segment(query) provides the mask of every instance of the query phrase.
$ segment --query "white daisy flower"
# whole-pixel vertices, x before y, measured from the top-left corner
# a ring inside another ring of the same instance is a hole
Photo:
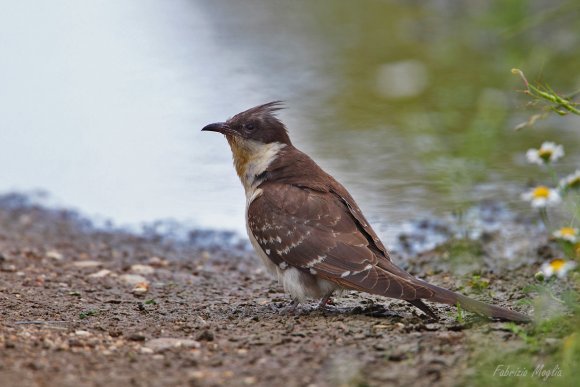
[[[531,202],[532,207],[537,208],[545,208],[545,207],[557,204],[562,200],[557,190],[544,186],[538,186],[533,189],[521,195],[523,200]]]
[[[564,156],[564,150],[562,145],[558,145],[552,142],[544,142],[539,149],[529,149],[526,154],[527,159],[529,163],[535,164],[542,165],[556,161]]]
[[[560,188],[563,189],[580,189],[580,169],[578,169],[572,174],[567,176],[560,180]]]
[[[571,242],[571,243],[575,243],[577,240],[578,234],[578,230],[577,228],[569,227],[563,227],[553,233],[553,235],[555,238]]]
[[[541,265],[541,272],[548,278],[555,275],[559,278],[564,278],[568,272],[576,267],[576,262],[572,261],[566,261],[560,258],[557,258],[545,263]]]

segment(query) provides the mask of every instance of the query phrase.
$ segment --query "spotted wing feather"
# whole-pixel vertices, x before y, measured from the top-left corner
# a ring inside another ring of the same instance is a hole
[[[265,183],[261,186],[262,194],[253,201],[248,210],[249,229],[269,258],[280,267],[291,266],[338,284],[342,287],[400,299],[412,300],[431,297],[434,292],[427,287],[416,284],[414,278],[384,258],[379,256],[372,240],[361,230],[356,218],[352,216],[345,203],[339,196],[287,184]]]

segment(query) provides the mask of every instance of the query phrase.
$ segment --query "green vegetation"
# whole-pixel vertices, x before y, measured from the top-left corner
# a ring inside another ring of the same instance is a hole
[[[527,126],[532,126],[538,119],[546,117],[549,112],[553,112],[559,115],[566,115],[570,113],[580,115],[580,111],[577,107],[580,103],[574,102],[573,98],[580,94],[580,90],[573,93],[567,96],[560,96],[547,84],[539,84],[535,86],[529,83],[523,72],[519,69],[512,69],[512,73],[519,75],[522,79],[526,88],[525,93],[533,98],[532,99],[531,104],[541,106],[546,113],[532,115],[529,120],[517,126],[516,129],[520,129]]]
[[[580,312],[578,292],[567,292],[566,305],[568,309],[565,313],[544,319],[529,325],[519,325],[512,323],[504,323],[503,329],[517,336],[522,346],[516,346],[496,341],[492,344],[483,345],[479,341],[472,362],[475,366],[476,372],[470,379],[470,384],[481,386],[493,385],[498,386],[527,386],[546,385],[546,381],[551,386],[573,386],[577,381],[577,373],[580,362]],[[520,375],[504,373],[511,371],[516,372],[520,370]],[[578,275],[574,280],[576,286],[580,285]]]
[[[86,310],[88,311],[84,311],[79,314],[79,318],[81,319],[85,319],[89,317],[98,315],[99,311],[97,310]]]
[[[484,290],[488,289],[490,283],[489,279],[485,278],[483,278],[479,275],[477,274],[473,274],[471,279],[467,283],[468,285],[474,292],[479,293],[483,292]]]
[[[538,213],[548,234],[553,238],[557,256],[545,263],[534,277],[535,284],[525,287],[529,298],[521,301],[534,306],[534,324],[520,325],[512,323],[504,323],[501,329],[516,336],[520,345],[494,340],[493,344],[481,345],[481,338],[474,338],[474,356],[471,362],[475,369],[475,374],[469,378],[469,383],[481,386],[538,386],[548,384],[552,386],[568,386],[577,385],[580,360],[580,272],[574,270],[580,257],[580,238],[578,231],[580,200],[578,193],[580,175],[578,171],[560,180],[553,165],[564,155],[563,147],[554,143],[545,142],[539,149],[530,149],[527,154],[528,162],[542,166],[551,177],[555,187],[538,186],[523,196]],[[521,70],[512,71],[521,76],[526,86],[526,94],[532,98],[532,103],[544,111],[539,115],[534,115],[524,126],[533,124],[539,117],[543,117],[552,112],[559,115],[580,113],[576,108],[577,104],[569,97],[561,97],[546,85],[530,85]],[[564,206],[562,218],[566,219],[567,225],[560,227],[562,219],[552,219],[549,207]],[[480,278],[473,279],[471,288],[481,288]]]

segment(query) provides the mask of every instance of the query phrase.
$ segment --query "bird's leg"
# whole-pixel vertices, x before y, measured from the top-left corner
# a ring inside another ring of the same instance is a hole
[[[324,295],[317,307],[317,309],[325,309],[329,300],[333,293],[333,291],[331,291]]]
[[[291,304],[287,306],[282,308],[279,310],[281,314],[285,314],[290,315],[296,314],[298,307],[300,303],[298,299],[294,298],[293,297]]]
[[[298,299],[294,298],[293,298],[288,310],[289,312],[294,314],[296,311],[300,303]]]

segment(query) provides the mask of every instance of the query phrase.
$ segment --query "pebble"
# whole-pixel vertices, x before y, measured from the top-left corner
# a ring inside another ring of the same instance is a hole
[[[427,323],[429,324],[425,324],[424,328],[428,331],[436,331],[440,329],[441,329],[441,324],[437,323]]]
[[[147,282],[146,278],[140,275],[134,274],[124,274],[119,277],[119,278],[128,285],[135,286],[140,283],[143,282],[147,283]]]
[[[0,266],[0,270],[6,272],[15,272],[16,270],[16,266],[12,264],[5,264]]]
[[[204,330],[197,336],[197,340],[202,341],[212,341],[214,340],[214,336],[212,332],[208,330]]]
[[[146,337],[143,334],[139,333],[133,333],[127,337],[128,340],[133,341],[145,341]]]
[[[155,271],[155,269],[149,265],[135,264],[131,266],[130,271],[136,274],[145,275],[153,274]]]
[[[136,295],[142,295],[148,292],[149,288],[149,284],[146,282],[139,282],[141,283],[137,283],[135,287],[131,290],[132,293]]]
[[[190,339],[170,338],[156,338],[148,341],[145,345],[145,347],[149,348],[155,352],[160,352],[168,349],[175,348],[198,348],[201,346],[199,342],[195,340]]]
[[[86,260],[82,261],[79,261],[73,262],[73,266],[80,268],[92,268],[102,266],[103,264],[102,262],[91,260]]]
[[[103,269],[99,271],[91,274],[87,277],[92,278],[102,278],[110,274],[111,272],[112,271],[105,269]]]
[[[57,260],[61,260],[63,259],[63,255],[59,252],[55,250],[51,250],[46,253],[46,257],[52,259]]]
[[[167,267],[169,263],[168,262],[167,260],[154,256],[155,257],[151,257],[148,261],[148,264],[155,267]]]
[[[91,335],[91,333],[87,331],[83,330],[77,330],[76,332],[75,330],[75,335],[81,337],[87,337]]]
[[[148,347],[141,347],[140,350],[141,353],[144,354],[153,354],[154,352],[154,350]]]

